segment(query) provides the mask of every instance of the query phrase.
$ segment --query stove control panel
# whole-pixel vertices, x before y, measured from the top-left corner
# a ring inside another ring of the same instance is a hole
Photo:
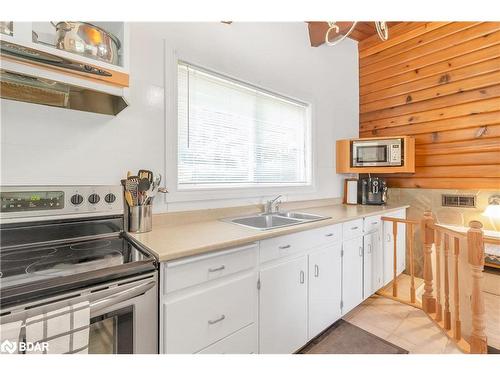
[[[98,185],[94,186],[0,186],[0,217],[3,222],[34,220],[54,219],[64,215],[69,215],[73,217],[124,214],[122,186],[113,186]]]

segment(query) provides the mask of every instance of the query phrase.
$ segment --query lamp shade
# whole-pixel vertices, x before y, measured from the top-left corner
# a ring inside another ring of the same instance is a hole
[[[482,215],[491,218],[496,219],[500,219],[500,205],[498,204],[489,204],[486,208]]]

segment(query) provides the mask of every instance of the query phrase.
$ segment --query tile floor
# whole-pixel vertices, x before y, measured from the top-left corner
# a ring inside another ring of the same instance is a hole
[[[421,310],[412,307],[387,298],[374,295],[346,315],[343,319],[400,347],[407,350],[412,354],[463,354],[452,341],[434,325]]]

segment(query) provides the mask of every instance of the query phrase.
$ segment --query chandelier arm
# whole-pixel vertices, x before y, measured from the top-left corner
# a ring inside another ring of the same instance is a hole
[[[329,37],[331,30],[335,29],[338,34],[339,32],[339,27],[334,23],[336,22],[329,22],[329,26],[330,26],[325,35],[325,43],[329,46],[333,46],[339,43],[348,37],[352,32],[356,26],[357,22],[358,21],[354,21],[352,25],[346,34],[332,42],[330,42]]]
[[[375,25],[379,38],[384,41],[388,40],[388,36],[389,36],[386,22],[380,21],[375,21]]]

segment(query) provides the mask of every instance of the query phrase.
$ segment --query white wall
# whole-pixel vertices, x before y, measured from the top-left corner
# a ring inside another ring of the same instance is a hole
[[[335,174],[334,148],[336,139],[357,136],[358,132],[358,59],[356,42],[348,40],[334,47],[310,48],[306,23],[234,23],[230,26],[218,23],[132,23],[131,28],[131,56],[130,107],[113,117],[1,100],[1,176],[3,185],[33,184],[118,184],[128,170],[147,168],[164,174],[166,167],[166,115],[164,92],[168,96],[168,79],[165,75],[165,58],[172,49],[189,61],[280,93],[308,101],[313,105],[313,122],[316,182],[314,191],[298,191],[288,194],[287,199],[340,197],[342,176]],[[176,210],[245,204],[262,201],[267,193],[257,192],[254,197],[192,202],[160,203],[160,198],[156,203],[155,211]]]

